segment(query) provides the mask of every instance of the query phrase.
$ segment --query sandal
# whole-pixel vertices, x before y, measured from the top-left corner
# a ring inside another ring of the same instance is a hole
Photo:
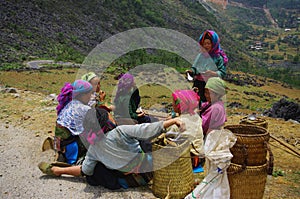
[[[42,145],[42,150],[43,152],[50,149],[54,150],[54,139],[50,137],[49,137],[45,139]]]
[[[39,169],[45,174],[53,176],[56,176],[51,169],[53,167],[52,164],[49,164],[45,162],[40,162],[38,165]]]

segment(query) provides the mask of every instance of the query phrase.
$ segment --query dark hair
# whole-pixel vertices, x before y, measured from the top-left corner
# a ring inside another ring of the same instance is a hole
[[[103,108],[99,107],[95,107],[97,108],[93,108],[88,111],[85,117],[83,124],[84,129],[87,131],[91,130],[96,132],[101,131],[103,131],[103,133],[106,133],[116,127],[116,126],[113,122],[109,120],[109,112]]]
[[[212,35],[207,31],[204,36],[204,40],[206,39],[210,39],[208,40],[212,41]]]

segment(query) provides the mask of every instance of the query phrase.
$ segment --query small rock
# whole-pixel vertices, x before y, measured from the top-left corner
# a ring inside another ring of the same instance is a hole
[[[15,95],[14,93],[14,98],[19,98],[20,96],[19,92],[18,94],[17,92]]]
[[[22,118],[23,120],[27,120],[30,119],[30,116],[26,115],[23,115]]]
[[[5,88],[5,92],[8,93],[17,93],[17,89],[15,88]]]

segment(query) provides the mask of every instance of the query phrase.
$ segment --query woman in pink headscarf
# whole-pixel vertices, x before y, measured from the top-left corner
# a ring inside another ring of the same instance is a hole
[[[203,140],[202,121],[200,116],[196,113],[199,103],[200,98],[197,93],[192,90],[177,90],[172,93],[173,102],[172,103],[174,111],[179,115],[179,119],[186,124],[186,131],[180,134],[187,136],[191,142],[193,146],[190,151],[193,158],[193,166],[196,167],[199,165],[198,158],[196,157],[203,156]],[[178,132],[178,128],[175,126],[173,126],[167,131],[172,132]]]

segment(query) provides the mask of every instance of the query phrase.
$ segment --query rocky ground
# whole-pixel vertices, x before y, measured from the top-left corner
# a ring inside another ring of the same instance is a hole
[[[42,94],[21,90],[16,90],[9,93],[0,93],[0,136],[1,134],[0,145],[1,160],[0,169],[0,198],[155,198],[149,188],[145,187],[134,189],[112,191],[99,187],[93,187],[86,184],[84,178],[76,178],[68,176],[63,176],[58,178],[54,177],[44,176],[38,169],[37,164],[41,161],[51,161],[53,157],[53,151],[42,152],[41,147],[43,140],[48,136],[53,134],[54,124],[56,118],[54,96],[46,96]],[[300,157],[287,148],[275,141],[271,139],[270,142],[275,159],[274,166],[276,176],[268,176],[264,198],[299,198],[300,194],[299,190],[300,186]],[[299,129],[299,123],[292,121],[285,121],[282,119],[266,118],[269,124],[269,130],[272,135],[279,137],[282,141],[289,142],[290,146],[299,151],[299,142],[300,138]],[[235,115],[228,118],[227,124],[236,124],[243,115]]]

